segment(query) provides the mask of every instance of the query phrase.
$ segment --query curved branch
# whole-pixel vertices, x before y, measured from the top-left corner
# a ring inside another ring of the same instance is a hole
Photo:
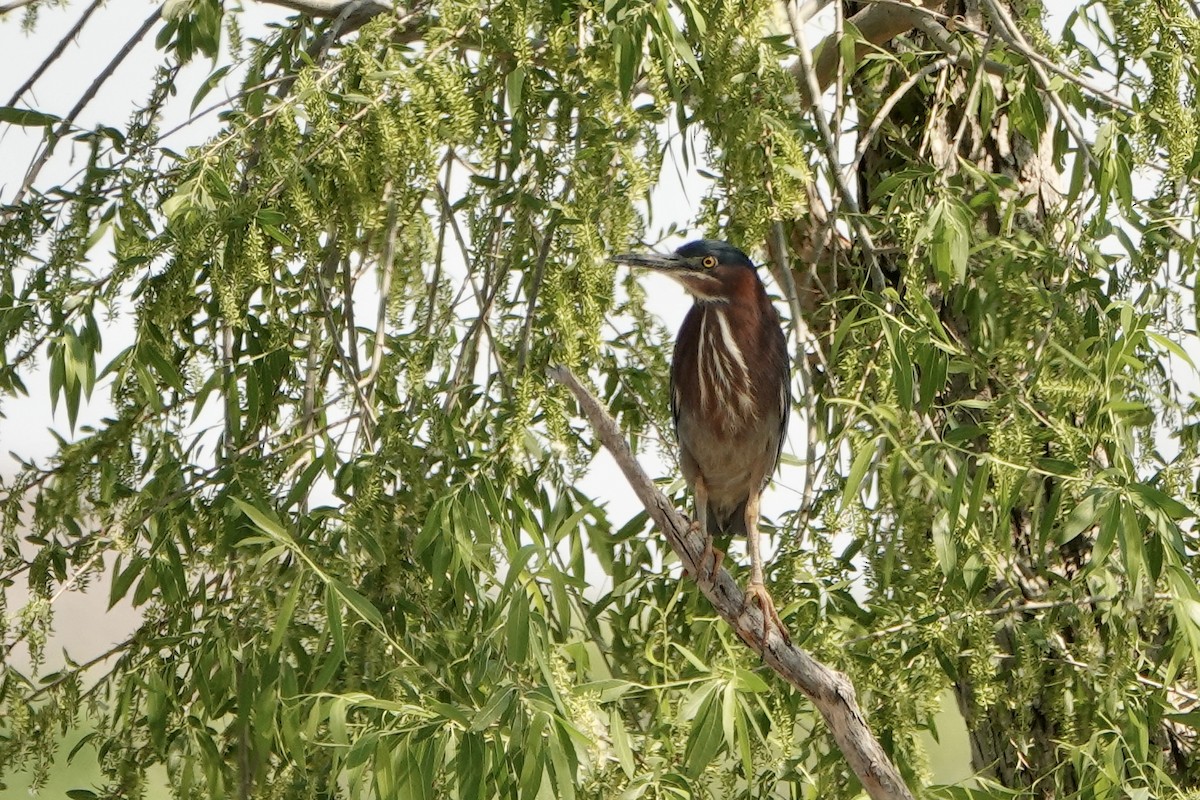
[[[824,144],[832,181],[840,193],[840,202],[844,203],[850,212],[849,222],[856,232],[861,247],[868,257],[867,268],[872,290],[882,291],[886,283],[878,262],[872,237],[861,217],[859,204],[841,168],[836,140],[820,102],[821,90],[803,30],[803,26],[790,0],[784,0],[784,6],[796,44],[803,76],[808,89],[808,96],[813,99],[812,113]]]
[[[856,45],[856,59],[865,56],[872,46],[879,46],[915,27],[922,14],[922,9],[898,3],[894,5],[873,5],[865,8],[849,18],[865,40]],[[830,85],[837,71],[839,58],[839,50],[837,38],[834,33],[819,43],[815,51],[815,74],[818,85],[822,90]],[[802,91],[807,92],[801,65],[797,64],[794,70]]]
[[[348,12],[348,16],[356,20],[362,19],[359,25],[375,16],[393,11],[391,5],[375,0],[260,0],[267,4],[278,5],[314,18],[336,18]]]
[[[971,34],[981,41],[988,39],[989,32],[972,26],[960,18],[952,17],[912,0],[863,0],[870,5],[850,19],[870,45],[880,46],[913,28],[921,29],[935,45],[951,56],[959,56],[958,47],[953,43],[946,26],[952,23],[955,30]],[[1117,95],[1074,73],[1042,54],[1029,43],[1019,41],[1006,30],[999,30],[998,34],[1014,52],[1071,83],[1096,99],[1114,108],[1130,113],[1134,112],[1134,106]],[[836,70],[838,55],[837,39],[827,36],[816,48],[816,70],[822,89],[828,86]],[[1007,65],[986,59],[983,68],[990,73],[1004,75],[1011,69]],[[867,52],[868,45],[859,43],[856,52],[859,58]],[[798,67],[794,67],[802,93],[806,91]]]
[[[698,577],[697,584],[717,612],[755,653],[782,678],[807,696],[825,719],[845,759],[873,800],[912,800],[912,795],[899,773],[869,729],[856,700],[854,688],[847,677],[817,661],[808,652],[790,643],[780,630],[770,629],[764,638],[764,618],[754,603],[743,609],[743,593],[726,570],[720,568],[710,580],[700,568],[704,549],[702,538],[651,481],[633,455],[615,420],[565,366],[551,366],[549,376],[567,388],[575,397],[597,437],[614,458],[639,499],[689,573]]]
[[[13,11],[33,4],[37,0],[13,0],[11,2],[0,5],[0,17]]]

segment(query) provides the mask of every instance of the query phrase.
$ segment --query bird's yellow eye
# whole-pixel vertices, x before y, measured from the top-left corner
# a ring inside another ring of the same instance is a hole
[[[708,269],[712,269],[716,266],[718,262],[717,258],[711,255],[703,257],[702,262],[701,262],[704,268]]]

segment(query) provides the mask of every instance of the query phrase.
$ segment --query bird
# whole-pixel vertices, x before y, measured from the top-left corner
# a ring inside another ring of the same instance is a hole
[[[791,406],[791,377],[786,335],[752,260],[741,250],[726,241],[703,239],[686,243],[671,254],[629,253],[612,256],[612,262],[658,272],[676,280],[694,299],[676,337],[670,369],[670,405],[683,475],[696,505],[694,525],[706,543],[699,567],[711,579],[725,555],[713,547],[713,534],[746,536],[752,566],[742,611],[755,602],[763,613],[763,639],[770,619],[787,636],[765,584],[758,529],[761,496],[779,463]]]

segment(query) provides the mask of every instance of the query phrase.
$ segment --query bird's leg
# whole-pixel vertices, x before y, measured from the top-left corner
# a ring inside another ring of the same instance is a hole
[[[697,565],[697,578],[702,576],[709,580],[713,578],[720,566],[724,553],[714,548],[713,539],[708,528],[708,494],[706,485],[702,476],[697,476],[693,489],[695,504],[695,520],[692,525],[702,536],[704,544],[704,549]]]
[[[773,600],[765,586],[763,565],[759,547],[758,529],[760,490],[755,490],[750,493],[745,506],[745,519],[748,547],[751,563],[751,577],[745,593],[743,610],[752,603],[756,603],[763,615],[763,623],[762,638],[765,643],[771,621],[777,626],[784,640],[788,642],[788,634],[775,608]]]

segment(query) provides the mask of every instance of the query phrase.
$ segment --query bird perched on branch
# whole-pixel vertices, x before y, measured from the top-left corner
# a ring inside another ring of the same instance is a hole
[[[671,366],[671,406],[683,475],[695,498],[695,525],[706,542],[700,567],[711,578],[724,555],[713,547],[713,534],[746,535],[752,568],[745,603],[757,602],[766,620],[773,620],[784,630],[765,585],[758,537],[759,497],[778,465],[790,410],[790,367],[785,333],[752,261],[740,250],[724,241],[700,240],[687,243],[670,255],[632,253],[613,256],[613,262],[654,270],[675,279],[695,299],[677,335]]]

